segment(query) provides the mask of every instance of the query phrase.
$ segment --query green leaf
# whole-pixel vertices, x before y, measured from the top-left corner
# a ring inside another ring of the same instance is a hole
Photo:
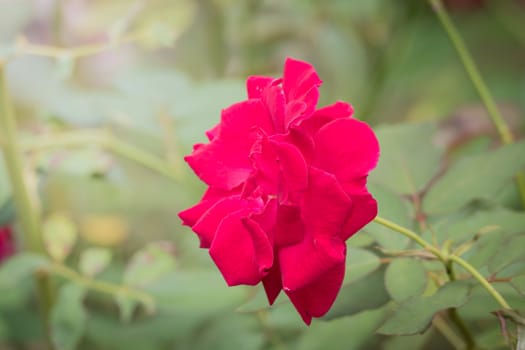
[[[495,273],[499,272],[504,268],[516,261],[525,260],[524,250],[525,244],[525,235],[519,235],[517,236],[513,236],[506,240],[502,246],[498,246],[499,250],[490,260],[488,265],[490,272]]]
[[[448,283],[439,289],[436,293],[431,296],[427,297],[418,296],[410,299],[401,304],[389,319],[379,328],[378,332],[382,334],[391,335],[412,335],[423,332],[429,327],[435,313],[441,310],[460,306],[467,302],[469,295],[469,285],[461,281],[457,281]]]
[[[387,268],[385,274],[385,285],[388,292],[393,300],[400,302],[410,298],[422,295],[427,285],[427,274],[422,264],[418,259],[410,258],[400,258],[392,261]]]
[[[469,217],[461,219],[447,227],[443,227],[441,231],[445,231],[446,238],[458,242],[470,240],[477,235],[504,233],[510,235],[518,233],[525,232],[525,213],[512,211],[504,209],[497,209],[492,211],[479,211]]]
[[[374,309],[384,306],[390,299],[384,284],[384,269],[378,269],[370,274],[365,278],[360,279],[342,288],[334,304],[328,313],[324,317],[324,319],[332,319],[344,316],[352,315],[362,311]]]
[[[32,276],[33,273],[40,269],[48,267],[49,261],[45,257],[32,253],[18,253],[7,260],[0,265],[0,289],[9,289],[17,287],[22,281]]]
[[[516,277],[512,279],[511,284],[517,291],[525,297],[525,275],[521,275],[523,276]]]
[[[429,182],[436,173],[439,167],[442,151],[432,144],[432,139],[435,132],[435,125],[427,123],[408,123],[391,126],[384,126],[376,129],[376,133],[381,146],[381,155],[377,169],[371,173],[370,178],[371,182],[380,184],[396,193],[403,194],[412,194],[420,192]]]
[[[373,336],[377,328],[384,318],[386,311],[383,307],[380,309],[365,311],[352,316],[347,316],[326,322],[318,321],[313,322],[309,330],[303,335],[299,341],[297,349],[306,350],[328,349],[333,350],[356,350],[371,347],[364,347]]]
[[[378,256],[367,250],[363,249],[351,248],[350,246],[347,250],[347,261],[345,279],[343,285],[350,284],[368,275],[380,267],[380,261]]]
[[[61,286],[56,303],[53,308],[51,314],[52,340],[55,347],[59,350],[74,350],[84,334],[87,317],[86,311],[83,305],[83,301],[85,294],[84,287],[71,283]]]
[[[515,144],[504,146],[495,151],[465,158],[454,164],[430,189],[423,199],[423,210],[429,214],[441,214],[455,211],[475,199],[484,199],[489,200],[497,194],[507,182],[511,180],[515,173],[525,165],[525,142],[520,142]]]
[[[65,260],[73,248],[77,238],[77,230],[75,225],[69,217],[63,214],[55,213],[46,220],[43,225],[43,237],[46,248],[50,256],[55,260],[61,262]]]
[[[173,254],[172,255],[173,247],[167,242],[153,242],[134,254],[127,266],[124,273],[124,283],[131,286],[142,287],[148,285],[161,278],[166,274],[170,272],[174,269],[176,264]]]
[[[80,256],[79,267],[80,272],[87,276],[92,277],[101,272],[110,264],[112,258],[112,254],[111,250],[105,248],[91,247],[83,251]]]
[[[380,216],[393,221],[404,227],[412,228],[413,222],[410,215],[408,203],[395,193],[380,186],[370,184],[369,189],[378,202],[378,210]],[[371,221],[363,230],[369,234],[384,248],[388,250],[401,250],[406,248],[410,242],[406,236],[394,232],[390,229]]]

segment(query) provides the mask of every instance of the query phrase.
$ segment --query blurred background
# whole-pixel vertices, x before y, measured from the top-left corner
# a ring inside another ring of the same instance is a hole
[[[286,56],[311,61],[324,81],[321,91],[321,106],[342,99],[355,105],[356,117],[375,125],[417,120],[440,120],[439,144],[451,149],[476,138],[471,147],[483,147],[494,141],[494,133],[476,93],[439,22],[425,1],[360,0],[135,0],[0,0],[0,57],[8,61],[6,74],[20,128],[20,141],[25,153],[25,166],[33,195],[39,197],[44,224],[63,234],[55,242],[70,242],[63,260],[74,269],[87,260],[85,251],[95,251],[96,261],[105,261],[94,273],[102,280],[147,288],[159,302],[156,313],[151,315],[130,301],[92,293],[80,305],[90,311],[63,332],[75,349],[317,349],[321,346],[336,350],[339,343],[321,322],[312,326],[316,333],[308,333],[288,302],[270,310],[263,307],[264,301],[257,288],[227,288],[204,250],[198,249],[198,238],[181,225],[176,213],[196,202],[204,189],[181,160],[194,143],[205,141],[204,131],[217,123],[222,108],[245,98],[244,81],[251,74],[279,76]],[[525,1],[447,0],[447,6],[515,134],[522,134],[525,105]],[[43,337],[39,318],[34,314],[35,303],[30,280],[24,287],[0,293],[0,349],[40,349]],[[379,317],[373,312],[388,301],[383,288],[371,298],[356,286],[355,299],[332,312],[332,316],[353,315],[340,331],[351,333],[341,349],[407,349],[406,342],[373,334]],[[4,166],[0,161],[0,219],[5,228],[11,225],[13,211]],[[424,349],[445,349],[449,347],[439,334]],[[149,167],[142,165],[143,151],[160,161]],[[13,236],[9,253],[21,249],[23,242]],[[370,275],[368,285],[379,279]],[[428,335],[413,341],[425,342]]]

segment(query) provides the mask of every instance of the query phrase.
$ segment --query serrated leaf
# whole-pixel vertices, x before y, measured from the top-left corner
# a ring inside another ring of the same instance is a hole
[[[9,289],[14,288],[18,285],[25,279],[31,277],[33,273],[39,269],[46,268],[50,262],[43,256],[32,253],[18,253],[2,263],[0,266],[0,289]]]
[[[135,253],[129,262],[125,270],[123,279],[125,284],[130,286],[143,287],[159,279],[164,275],[172,271],[176,265],[174,257],[172,254],[173,248],[168,242],[154,242],[147,245],[146,247]]]
[[[432,144],[432,139],[435,132],[435,125],[428,123],[408,123],[391,126],[385,126],[376,128],[376,133],[381,146],[381,156],[376,170],[370,174],[370,180],[371,182],[380,184],[396,193],[403,194],[410,194],[417,193],[423,189],[437,172],[442,154],[442,151]]]
[[[427,285],[427,274],[422,264],[418,259],[404,258],[400,258],[392,261],[388,266],[385,273],[385,286],[392,299],[399,302],[406,300],[410,298],[422,295]]]
[[[461,281],[447,283],[434,294],[428,297],[415,297],[408,300],[401,304],[388,320],[379,328],[378,332],[387,335],[414,335],[425,331],[430,325],[434,314],[444,309],[458,307],[467,302],[469,295],[469,285]]]
[[[430,189],[423,199],[423,210],[429,214],[441,214],[455,211],[475,199],[485,199],[490,200],[513,177],[518,170],[525,166],[525,141],[505,146],[491,152],[464,158],[453,165]]]
[[[395,193],[380,186],[370,184],[369,189],[378,202],[378,210],[380,216],[393,221],[405,227],[410,228],[413,226],[413,220],[411,219],[409,210],[408,203]],[[373,221],[366,226],[364,230],[369,234],[384,248],[390,250],[401,250],[406,248],[409,243],[409,239],[403,235],[397,234],[390,229],[378,224]]]
[[[367,250],[363,249],[353,248],[349,247],[347,250],[347,261],[345,277],[343,285],[347,285],[352,283],[368,275],[380,267],[380,261],[378,256]]]
[[[75,225],[69,217],[63,214],[56,213],[47,218],[43,225],[43,237],[46,250],[53,259],[60,262],[64,261],[70,253],[73,248],[77,238],[77,230]]]
[[[112,254],[111,250],[105,248],[101,248],[91,247],[83,251],[80,256],[79,267],[80,272],[87,276],[92,277],[101,272],[108,266],[112,258]]]
[[[83,300],[85,295],[85,291],[83,287],[72,283],[67,283],[61,287],[55,304],[52,310],[51,315],[52,340],[55,347],[59,350],[74,350],[84,334],[87,315],[86,311],[83,305]]]

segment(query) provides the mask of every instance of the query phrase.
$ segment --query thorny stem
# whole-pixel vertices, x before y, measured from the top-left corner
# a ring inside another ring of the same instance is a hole
[[[155,301],[150,295],[142,291],[135,289],[131,289],[125,286],[97,280],[83,276],[74,270],[62,264],[55,264],[51,266],[50,272],[60,276],[85,287],[92,290],[97,291],[115,296],[122,296],[141,302],[149,312],[153,312],[155,308]]]
[[[434,10],[441,24],[457,52],[466,71],[487,110],[490,117],[498,132],[501,139],[504,144],[511,144],[515,140],[508,125],[498,109],[494,99],[480,73],[478,68],[458,31],[449,16],[443,5],[441,0],[428,0]],[[522,202],[522,204],[525,208],[525,176],[522,172],[515,175],[515,179]]]
[[[451,254],[445,254],[438,250],[423,239],[416,233],[389,220],[377,216],[374,221],[382,225],[400,233],[413,240],[427,250],[431,252],[440,260],[444,263],[446,268],[448,261],[454,262],[461,266],[471,274],[488,292],[504,309],[511,309],[510,305],[509,305],[500,293],[469,263],[458,256]]]
[[[9,178],[12,186],[13,198],[24,243],[29,251],[45,255],[45,251],[40,230],[40,218],[33,205],[27,186],[25,182],[20,149],[17,138],[17,126],[8,90],[6,77],[5,62],[0,60],[0,145],[2,149],[6,165]],[[49,317],[54,297],[51,282],[48,275],[44,273],[35,275],[43,322],[50,348],[52,348],[50,337],[50,330]]]

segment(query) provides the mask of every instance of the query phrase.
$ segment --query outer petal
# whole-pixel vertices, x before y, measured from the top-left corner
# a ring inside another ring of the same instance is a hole
[[[252,171],[252,167],[249,155],[251,149],[258,136],[256,129],[258,128],[267,132],[271,131],[273,127],[267,110],[260,100],[249,100],[234,105],[223,111],[218,135],[208,144],[196,148],[193,153],[185,158],[188,163],[197,175],[210,186],[228,190],[238,186],[246,180]]]
[[[208,188],[201,199],[201,201],[194,206],[178,213],[178,215],[186,226],[193,226],[208,209],[221,199],[227,197],[240,193],[240,188],[233,189],[232,191],[225,191],[212,188]]]
[[[314,111],[319,98],[319,93],[318,89],[322,82],[316,72],[313,66],[306,62],[296,60],[289,58],[285,61],[283,80],[283,89],[289,105],[285,122],[287,126],[302,116],[309,115]]]
[[[282,289],[282,284],[280,268],[279,264],[278,255],[275,253],[273,265],[266,276],[262,279],[263,285],[270,305],[272,305]]]
[[[271,245],[261,228],[253,229],[257,225],[254,221],[252,227],[247,228],[244,222],[246,219],[246,212],[241,210],[231,214],[224,218],[218,228],[210,249],[210,255],[221,272],[228,285],[231,286],[242,284],[254,285],[260,282],[262,278],[266,275],[273,261],[273,254]]]
[[[231,196],[218,201],[205,212],[195,224],[192,228],[195,233],[199,236],[201,244],[200,245],[201,248],[209,248],[212,243],[219,225],[224,218],[231,213],[240,210],[251,207],[254,207],[254,203],[244,199],[242,199],[238,196]]]
[[[327,124],[321,128],[314,138],[316,145],[316,156],[315,165],[326,171],[333,173],[342,184],[359,180],[364,177],[376,166],[379,156],[379,144],[375,135],[371,128],[366,123],[353,119],[337,119]]]
[[[377,202],[370,194],[362,195],[352,196],[353,207],[350,215],[347,219],[342,231],[342,239],[345,240],[349,238],[376,217],[378,211]]]
[[[333,304],[341,287],[343,281],[345,270],[345,264],[344,262],[337,265],[331,270],[322,275],[318,280],[299,290],[291,291],[285,291],[288,296],[306,324],[308,325],[311,323],[312,317],[320,317],[327,313],[330,308]]]
[[[250,76],[246,82],[247,91],[249,99],[261,98],[266,87],[268,87],[275,79],[275,78],[264,76]]]
[[[336,237],[332,238],[328,237],[314,238],[310,235],[306,235],[303,241],[295,245],[283,246],[279,251],[279,258],[281,266],[282,280],[284,291],[295,291],[303,288],[314,282],[338,265],[344,262],[346,253],[346,245],[340,238]]]
[[[308,118],[303,120],[299,125],[299,129],[304,131],[309,135],[315,135],[323,126],[336,119],[349,118],[352,116],[354,110],[352,106],[345,102],[339,101],[331,105],[326,106],[315,111],[312,116]]]

